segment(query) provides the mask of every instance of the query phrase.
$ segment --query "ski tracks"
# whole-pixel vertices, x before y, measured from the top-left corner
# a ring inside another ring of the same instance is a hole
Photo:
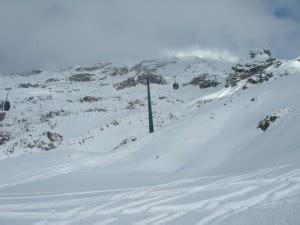
[[[292,165],[271,168],[242,174],[217,177],[206,177],[203,184],[203,178],[180,180],[172,183],[147,187],[103,191],[51,194],[52,193],[30,196],[26,195],[22,196],[13,194],[0,196],[0,224],[3,220],[8,224],[12,224],[16,221],[23,221],[25,225],[31,223],[36,225],[51,224],[93,224],[97,225],[104,224],[134,224],[138,225],[157,224],[196,224],[200,225],[213,224],[224,224],[226,220],[241,214],[254,207],[265,207],[277,201],[288,199],[300,194],[300,169]]]
[[[12,186],[28,183],[41,180],[46,180],[46,179],[62,175],[67,174],[80,170],[81,168],[105,166],[114,162],[132,153],[138,149],[133,148],[126,151],[114,152],[105,154],[101,154],[98,156],[94,156],[75,160],[71,162],[53,166],[32,170],[26,171],[0,182],[0,189],[6,188]]]

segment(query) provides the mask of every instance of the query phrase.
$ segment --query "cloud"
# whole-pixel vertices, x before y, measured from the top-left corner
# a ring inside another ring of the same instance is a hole
[[[64,68],[72,65],[91,64],[101,61],[122,60],[135,60],[153,58],[159,52],[163,51],[176,52],[185,51],[193,46],[197,46],[193,54],[222,52],[235,55],[245,55],[250,49],[263,47],[272,49],[274,54],[281,57],[297,57],[300,44],[300,36],[298,15],[297,11],[300,7],[295,0],[286,1],[272,0],[163,0],[111,0],[107,1],[103,0],[49,0],[45,1],[35,0],[0,0],[0,71],[6,72],[22,72],[34,68],[51,70]],[[279,16],[280,10],[286,8],[283,16]]]
[[[190,48],[177,51],[164,51],[160,54],[167,56],[168,57],[187,58],[202,58],[220,61],[218,60],[223,60],[231,62],[237,62],[239,58],[228,51],[224,50],[200,49],[197,47],[192,47],[194,48]]]

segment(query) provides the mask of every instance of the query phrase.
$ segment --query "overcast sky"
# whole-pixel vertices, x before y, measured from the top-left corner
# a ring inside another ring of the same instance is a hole
[[[289,58],[300,56],[300,0],[294,0],[0,0],[0,71],[6,73],[19,73],[34,69],[56,70],[74,65],[91,64],[103,61],[115,61],[124,60],[131,61],[143,59],[154,58],[157,54],[162,55],[166,52],[187,51],[191,49],[219,51],[227,51],[237,56],[245,55],[252,48],[270,48],[275,56]]]

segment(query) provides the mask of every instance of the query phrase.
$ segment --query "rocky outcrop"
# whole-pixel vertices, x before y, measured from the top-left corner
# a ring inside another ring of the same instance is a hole
[[[32,70],[30,74],[31,75],[36,75],[42,73],[42,71],[40,70]]]
[[[81,104],[82,103],[87,102],[88,103],[97,102],[103,99],[100,97],[88,96],[86,96],[80,99]]]
[[[48,142],[48,143],[42,140],[35,140],[31,142],[28,142],[27,144],[26,140],[23,144],[22,142],[23,147],[27,148],[32,149],[36,148],[44,151],[54,150],[57,146],[52,142]]]
[[[91,81],[95,80],[93,79],[95,75],[93,74],[87,73],[83,73],[81,74],[75,74],[69,77],[68,80],[72,81],[81,82],[85,82]]]
[[[166,84],[166,80],[160,75],[150,74],[142,74],[144,75],[139,75],[135,77],[131,77],[119,83],[112,85],[118,90],[136,86],[140,84],[145,85],[147,84],[147,79],[149,78],[150,83],[165,85]]]
[[[132,110],[138,107],[146,106],[144,105],[146,104],[142,101],[137,99],[133,101],[129,101],[127,107],[126,105],[126,109]]]
[[[11,136],[10,133],[4,131],[0,131],[0,146],[11,140]]]
[[[279,116],[274,115],[272,116],[267,116],[264,120],[260,121],[258,127],[256,128],[259,128],[264,131],[266,131],[269,127],[271,124],[272,123],[276,121],[279,117]]]
[[[218,77],[216,75],[202,74],[198,76],[194,78],[189,82],[185,84],[183,84],[183,86],[190,85],[198,86],[202,89],[219,86],[220,82],[218,82]]]
[[[49,111],[48,113],[44,114],[43,113],[40,117],[40,121],[43,122],[49,122],[52,118],[60,116],[65,116],[70,115],[70,112],[67,112],[63,110],[59,110],[61,111]]]
[[[77,72],[92,72],[103,69],[107,67],[112,65],[112,63],[100,63],[92,66],[80,67],[79,67],[74,70]]]
[[[111,72],[108,73],[108,75],[113,76],[121,76],[129,73],[129,71],[128,67],[124,66],[122,67],[113,67],[111,68]]]
[[[45,83],[51,83],[61,81],[58,79],[54,78],[50,78],[46,80]]]
[[[276,68],[281,65],[281,61],[275,58],[272,58],[270,50],[254,50],[249,53],[250,57],[245,63],[238,63],[236,66],[232,67],[232,72],[226,80],[226,87],[232,86],[236,86],[241,80],[246,80],[246,84],[245,89],[247,86],[247,84],[254,84],[261,83],[270,79],[274,75],[270,72],[266,70],[272,66]]]
[[[21,83],[17,86],[20,88],[38,88],[42,86],[38,84],[25,83]]]
[[[62,142],[63,140],[63,136],[57,133],[52,132],[48,131],[47,133],[46,131],[46,135],[48,139],[52,142]]]
[[[154,73],[158,71],[158,69],[162,68],[168,65],[168,64],[172,64],[176,63],[176,60],[145,60],[147,61],[143,61],[137,64],[130,69],[131,72],[135,72],[138,75],[143,74]]]

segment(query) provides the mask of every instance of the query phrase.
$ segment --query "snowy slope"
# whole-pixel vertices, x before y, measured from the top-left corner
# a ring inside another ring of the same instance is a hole
[[[45,72],[28,76],[0,76],[2,87],[13,87],[10,98],[13,106],[2,123],[1,132],[9,133],[10,139],[1,145],[0,182],[0,224],[300,224],[300,218],[297,212],[300,208],[300,160],[298,135],[300,130],[300,59],[288,61],[272,58],[267,50],[253,50],[248,59],[241,59],[237,64],[223,60],[174,58],[145,61],[137,64],[99,64],[89,67],[78,67],[55,73]],[[152,100],[154,113],[155,133],[148,135],[146,89],[141,83],[144,73],[163,77],[162,84],[151,84]],[[137,85],[118,90],[116,84],[133,77]],[[80,82],[70,79],[73,75],[91,73],[91,81]],[[172,90],[172,83],[176,80],[180,85],[179,90]],[[23,89],[21,83],[31,83]]]

